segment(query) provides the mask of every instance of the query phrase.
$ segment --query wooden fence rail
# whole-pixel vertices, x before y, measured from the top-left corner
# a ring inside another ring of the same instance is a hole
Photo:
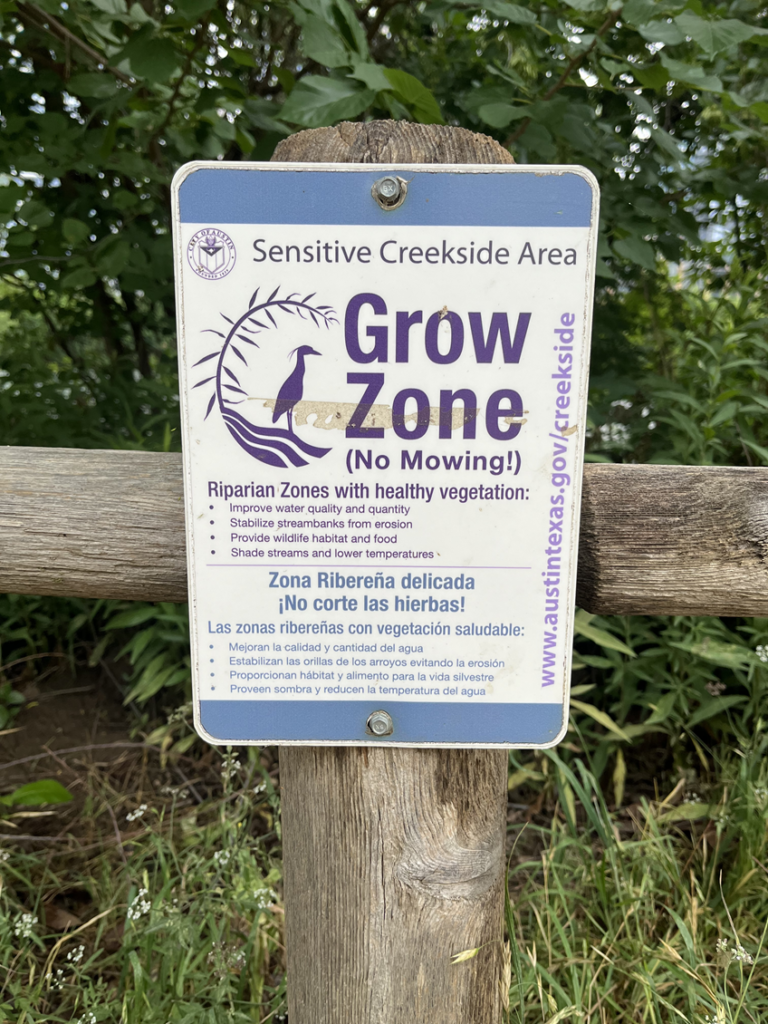
[[[587,464],[584,475],[577,600],[580,606],[597,613],[768,615],[768,469]],[[0,592],[149,600],[185,601],[187,596],[181,456],[161,453],[0,447]]]

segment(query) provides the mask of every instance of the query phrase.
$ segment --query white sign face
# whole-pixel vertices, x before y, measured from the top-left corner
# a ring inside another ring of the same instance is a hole
[[[589,172],[579,167],[306,165],[194,163],[181,169],[174,180],[174,219],[194,690],[197,731],[213,744],[275,743],[541,747],[555,745],[566,729],[597,223],[598,187]],[[395,209],[382,209],[371,189],[383,176],[408,184],[405,200]]]

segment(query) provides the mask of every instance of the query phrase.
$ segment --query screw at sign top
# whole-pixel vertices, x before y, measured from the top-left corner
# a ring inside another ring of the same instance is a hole
[[[377,736],[384,736],[391,735],[395,729],[390,715],[386,711],[380,710],[376,710],[368,717],[366,725],[366,731],[370,734]]]
[[[403,204],[407,194],[407,183],[404,179],[392,176],[386,176],[375,181],[372,187],[372,196],[383,210],[392,210]]]

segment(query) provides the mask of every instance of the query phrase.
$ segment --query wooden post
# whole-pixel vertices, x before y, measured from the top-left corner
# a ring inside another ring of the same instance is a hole
[[[289,1024],[498,1024],[502,1017],[501,985],[504,963],[502,937],[507,757],[506,751],[355,748],[281,747],[280,758],[288,964]],[[511,155],[492,139],[463,129],[388,121],[347,124],[297,133],[278,145],[274,160],[301,162],[511,164]],[[451,954],[482,945],[477,957],[452,966]]]

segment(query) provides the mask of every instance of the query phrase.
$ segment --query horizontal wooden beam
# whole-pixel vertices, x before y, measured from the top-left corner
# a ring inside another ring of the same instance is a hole
[[[585,466],[577,599],[580,606],[596,613],[768,615],[768,469],[752,468],[603,465]],[[186,600],[186,567],[181,456],[163,453],[0,447],[0,592],[175,601]]]
[[[585,466],[581,521],[577,602],[586,610],[617,614],[768,615],[768,468],[592,464]]]

